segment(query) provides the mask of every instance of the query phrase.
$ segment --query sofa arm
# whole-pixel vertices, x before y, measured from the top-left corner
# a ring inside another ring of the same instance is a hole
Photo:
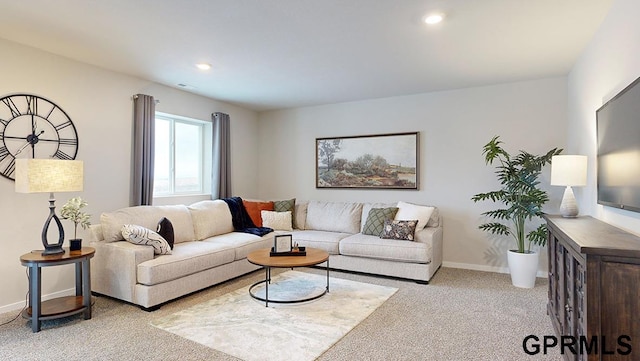
[[[154,258],[153,248],[146,246],[133,244],[125,241],[119,241],[115,242],[92,242],[90,245],[96,249],[95,255],[91,262],[91,274],[92,290],[98,293],[113,297],[130,302],[134,302],[134,291],[137,280],[137,266],[141,263],[150,260]]]
[[[442,227],[426,227],[421,230],[415,232],[415,241],[418,242],[427,244],[432,246],[435,240],[442,237]]]
[[[431,254],[431,263],[434,267],[433,272],[441,265],[443,257],[443,228],[440,222],[440,226],[436,227],[426,227],[419,231],[415,231],[415,241],[418,242],[427,244],[430,250]]]

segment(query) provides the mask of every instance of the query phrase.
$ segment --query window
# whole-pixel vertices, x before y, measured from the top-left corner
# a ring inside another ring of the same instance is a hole
[[[211,155],[211,123],[203,121],[156,112],[155,125],[154,191],[154,196],[163,196],[197,194],[210,193]]]

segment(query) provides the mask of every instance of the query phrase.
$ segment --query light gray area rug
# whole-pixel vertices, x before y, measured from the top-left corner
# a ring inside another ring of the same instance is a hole
[[[268,308],[261,302],[250,297],[247,286],[160,319],[152,321],[152,325],[201,344],[247,361],[274,361],[286,359],[292,361],[311,361],[318,357],[374,311],[399,289],[336,278],[330,278],[330,292],[317,300],[296,304],[286,304],[270,303]],[[322,293],[326,285],[326,276],[294,271],[288,271],[272,278],[269,290],[270,299],[284,300],[305,298]],[[265,288],[263,284],[254,289],[257,295],[264,298]]]

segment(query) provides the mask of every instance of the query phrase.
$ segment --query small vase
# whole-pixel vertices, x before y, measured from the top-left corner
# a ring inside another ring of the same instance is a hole
[[[70,251],[77,251],[81,250],[82,246],[82,239],[70,239]]]

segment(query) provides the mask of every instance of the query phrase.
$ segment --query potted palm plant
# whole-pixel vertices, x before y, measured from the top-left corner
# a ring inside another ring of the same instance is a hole
[[[513,237],[517,248],[508,251],[508,263],[513,285],[519,287],[530,288],[534,286],[537,272],[539,253],[531,250],[531,244],[545,246],[547,238],[547,230],[545,225],[541,224],[531,231],[528,227],[532,221],[541,218],[543,205],[549,200],[546,192],[538,187],[540,183],[538,179],[544,166],[550,163],[553,156],[561,153],[563,149],[553,148],[543,155],[537,156],[521,150],[514,156],[510,155],[502,146],[499,136],[495,136],[483,148],[483,153],[487,166],[496,163],[495,173],[500,183],[500,189],[488,192],[476,194],[472,198],[473,202],[486,201],[502,204],[501,208],[481,213],[493,221],[479,225],[480,229],[495,235]]]
[[[61,218],[71,220],[74,224],[74,238],[70,240],[70,251],[80,250],[82,246],[82,239],[77,238],[77,231],[79,224],[83,229],[87,229],[90,224],[90,215],[81,210],[89,204],[80,197],[76,197],[68,200],[63,206],[61,210]]]

